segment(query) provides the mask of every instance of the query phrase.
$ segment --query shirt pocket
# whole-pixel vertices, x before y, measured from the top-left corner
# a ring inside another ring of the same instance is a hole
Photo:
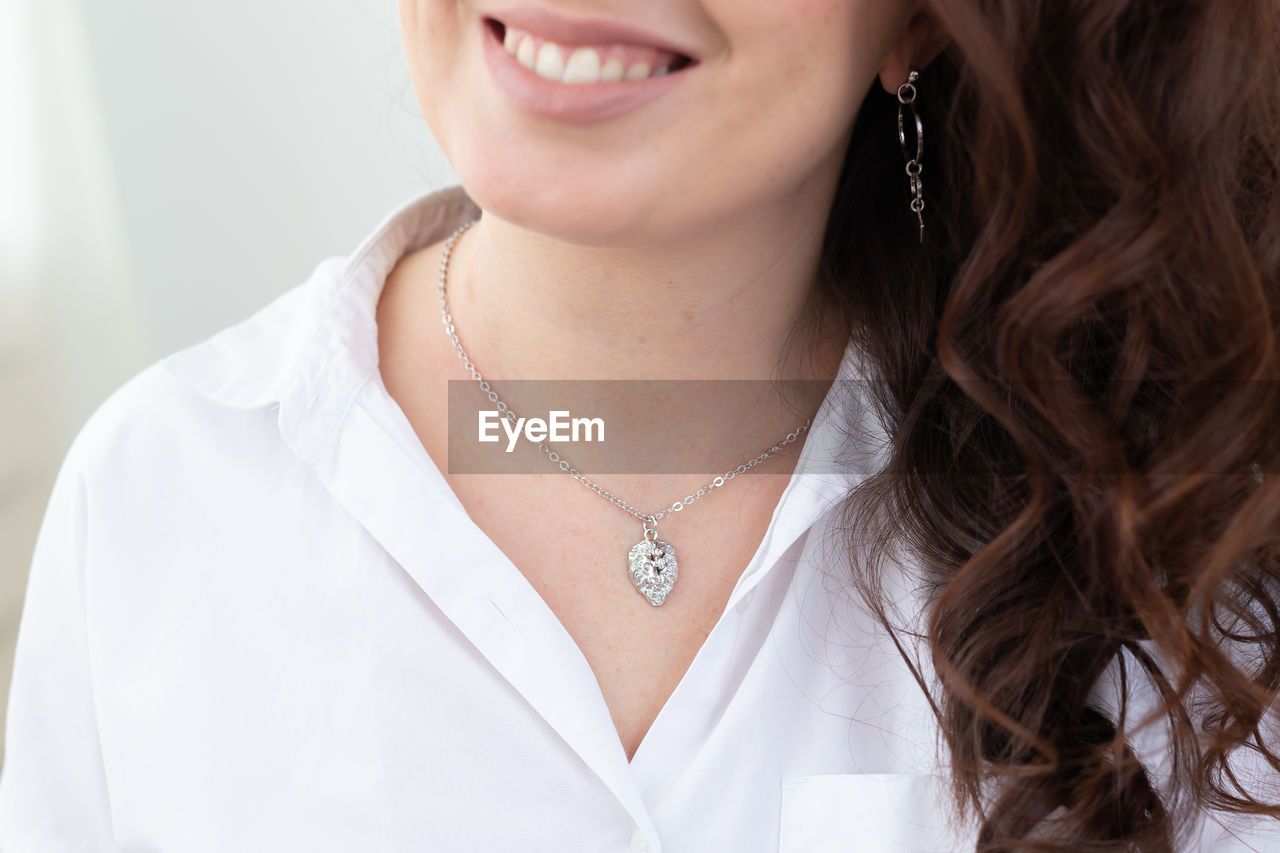
[[[949,795],[945,788],[946,780],[931,774],[901,773],[833,774],[785,777],[782,781],[779,853],[844,853],[855,849],[861,853],[955,853],[976,848],[976,833],[951,825]]]

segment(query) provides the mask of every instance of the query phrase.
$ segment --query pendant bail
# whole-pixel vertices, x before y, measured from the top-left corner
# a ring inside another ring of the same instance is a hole
[[[642,523],[644,532],[644,539],[650,541],[656,541],[657,537],[657,520],[655,516],[651,514],[646,516],[642,519]]]

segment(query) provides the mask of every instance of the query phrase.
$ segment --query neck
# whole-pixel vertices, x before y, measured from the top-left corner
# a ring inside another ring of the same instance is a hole
[[[554,239],[486,213],[454,243],[448,273],[449,302],[463,340],[482,370],[493,378],[562,379],[833,379],[848,335],[829,319],[816,333],[793,337],[817,273],[827,209],[823,199],[802,198],[765,212],[748,214],[718,228],[685,231],[676,240],[609,246],[585,246]]]

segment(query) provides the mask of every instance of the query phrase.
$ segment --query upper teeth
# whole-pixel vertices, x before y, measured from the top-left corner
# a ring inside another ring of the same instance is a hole
[[[544,78],[560,82],[574,84],[641,80],[666,74],[673,59],[666,53],[652,49],[643,49],[626,46],[571,47],[558,44],[507,26],[503,45],[520,63]],[[625,65],[628,54],[645,53],[653,59],[636,59]],[[609,57],[602,61],[602,55]]]

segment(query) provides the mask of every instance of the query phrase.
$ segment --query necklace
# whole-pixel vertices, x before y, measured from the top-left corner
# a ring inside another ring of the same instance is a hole
[[[670,514],[679,512],[700,498],[771,457],[806,433],[813,420],[809,418],[784,438],[753,458],[725,472],[686,497],[655,513],[645,513],[582,474],[577,468],[548,447],[545,440],[533,442],[560,469],[615,506],[630,514],[642,523],[642,539],[629,549],[627,556],[630,577],[636,589],[654,606],[661,606],[677,580],[678,568],[675,549],[671,544],[658,538],[657,522]],[[500,415],[514,424],[520,418],[500,397],[475,366],[462,346],[449,309],[446,293],[447,269],[453,245],[462,232],[480,220],[474,219],[459,226],[446,241],[440,261],[437,289],[443,325],[462,363],[487,397],[496,407]]]

